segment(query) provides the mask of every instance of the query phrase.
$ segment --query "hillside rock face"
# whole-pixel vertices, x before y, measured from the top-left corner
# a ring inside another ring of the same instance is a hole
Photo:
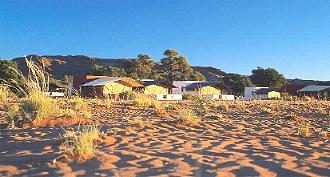
[[[127,68],[129,64],[132,59],[115,59],[93,58],[88,56],[80,55],[73,56],[69,55],[70,56],[64,56],[58,55],[48,56],[30,55],[26,57],[38,62],[42,61],[50,74],[52,74],[55,78],[60,79],[64,77],[64,75],[77,76],[85,75],[90,73],[90,69],[92,65],[96,64],[106,66],[114,66],[122,68]],[[193,66],[192,68],[196,71],[200,72],[205,76],[208,81],[220,81],[222,77],[227,74],[225,72],[219,69],[213,67],[209,67]],[[22,74],[27,74],[28,72],[27,66],[26,66],[24,57],[14,58],[13,61],[17,62],[19,69],[24,73]],[[160,69],[162,66],[155,62],[156,66],[156,70]]]
[[[130,61],[129,59],[109,59],[93,58],[86,56],[82,55],[70,56],[62,56],[58,55],[54,56],[46,56],[30,55],[26,57],[29,59],[31,58],[34,61],[39,61],[43,60],[45,64],[48,69],[48,72],[52,74],[56,78],[61,79],[64,75],[79,76],[84,75],[90,73],[90,69],[92,65],[97,64],[107,66],[111,65],[112,66],[120,67],[124,67],[128,65]],[[13,61],[17,62],[19,68],[25,75],[28,71],[24,57],[14,58]]]

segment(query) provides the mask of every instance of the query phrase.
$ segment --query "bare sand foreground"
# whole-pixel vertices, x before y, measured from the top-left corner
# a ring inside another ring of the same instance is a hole
[[[102,143],[98,145],[95,157],[84,162],[68,162],[62,159],[54,160],[61,155],[59,134],[64,132],[59,126],[9,130],[2,126],[0,132],[0,176],[140,176],[294,176],[330,176],[330,146],[328,135],[330,131],[330,101],[295,102],[275,101],[259,101],[223,102],[229,107],[220,111],[218,116],[208,116],[202,117],[200,123],[189,125],[180,124],[176,119],[176,114],[181,108],[194,109],[194,105],[187,102],[179,102],[163,103],[164,110],[168,108],[166,112],[158,112],[151,108],[145,109],[138,108],[130,103],[116,103],[108,109],[88,99],[88,106],[93,115],[92,119],[97,125],[102,125],[101,129],[107,136]],[[304,126],[309,126],[310,133],[305,137],[300,133]],[[139,126],[136,119],[145,121],[145,126]],[[0,119],[5,119],[2,115]]]

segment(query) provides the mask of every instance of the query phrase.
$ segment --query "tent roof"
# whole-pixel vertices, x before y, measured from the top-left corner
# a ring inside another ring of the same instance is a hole
[[[322,86],[314,85],[311,85],[307,86],[297,91],[298,92],[318,92],[326,89],[330,89],[330,86]]]
[[[115,77],[111,78],[103,78],[97,79],[93,81],[83,84],[82,87],[92,86],[92,87],[105,85],[106,83],[111,82],[121,81],[128,85],[132,87],[143,87],[143,85],[142,85],[138,82],[133,79],[129,78],[122,78],[118,77]]]
[[[153,85],[157,85],[162,87],[171,89],[174,88],[178,88],[171,83],[167,81],[153,80],[155,81],[143,81],[143,85],[146,86]]]
[[[278,89],[274,88],[262,88],[258,90],[254,93],[257,94],[265,94],[269,92],[276,91],[278,91]]]
[[[227,88],[222,82],[197,82],[199,83],[194,83],[190,84],[185,87],[186,90],[190,90],[198,88],[200,88],[204,87],[209,86],[217,88],[222,88],[226,87]]]

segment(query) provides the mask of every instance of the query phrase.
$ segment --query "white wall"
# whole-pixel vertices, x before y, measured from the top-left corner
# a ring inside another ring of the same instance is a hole
[[[262,88],[269,88],[267,87],[245,87],[244,92],[244,99],[247,100],[253,99],[253,93],[258,90]]]
[[[220,98],[220,100],[235,100],[235,96],[233,95],[221,95]]]
[[[182,100],[182,94],[155,94],[153,95],[156,100],[169,100],[167,101],[172,100]]]
[[[173,94],[184,94],[184,91],[182,91],[182,88],[193,83],[197,83],[202,81],[173,81],[173,85],[177,87],[178,88],[173,88],[172,91]]]

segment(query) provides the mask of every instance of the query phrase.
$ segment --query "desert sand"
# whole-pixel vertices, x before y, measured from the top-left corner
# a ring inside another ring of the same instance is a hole
[[[106,135],[104,139],[97,147],[95,157],[83,162],[70,161],[70,159],[61,158],[60,133],[72,126],[47,126],[9,130],[3,124],[0,130],[0,176],[128,176],[268,176],[330,176],[330,144],[327,136],[330,132],[330,101],[297,102],[279,101],[254,101],[224,102],[229,108],[219,111],[219,116],[202,116],[199,123],[188,125],[184,125],[176,120],[176,112],[183,108],[190,109],[195,109],[194,105],[188,101],[162,103],[163,111],[157,111],[151,108],[139,108],[128,102],[116,102],[108,109],[92,100],[88,100],[88,108],[93,114],[92,121],[99,126],[102,132]],[[306,137],[299,134],[300,123],[301,121],[309,123],[311,133]],[[146,123],[143,127],[137,124],[137,119]],[[0,119],[2,124],[5,122],[3,114]],[[175,110],[165,109],[167,107],[175,107]]]

